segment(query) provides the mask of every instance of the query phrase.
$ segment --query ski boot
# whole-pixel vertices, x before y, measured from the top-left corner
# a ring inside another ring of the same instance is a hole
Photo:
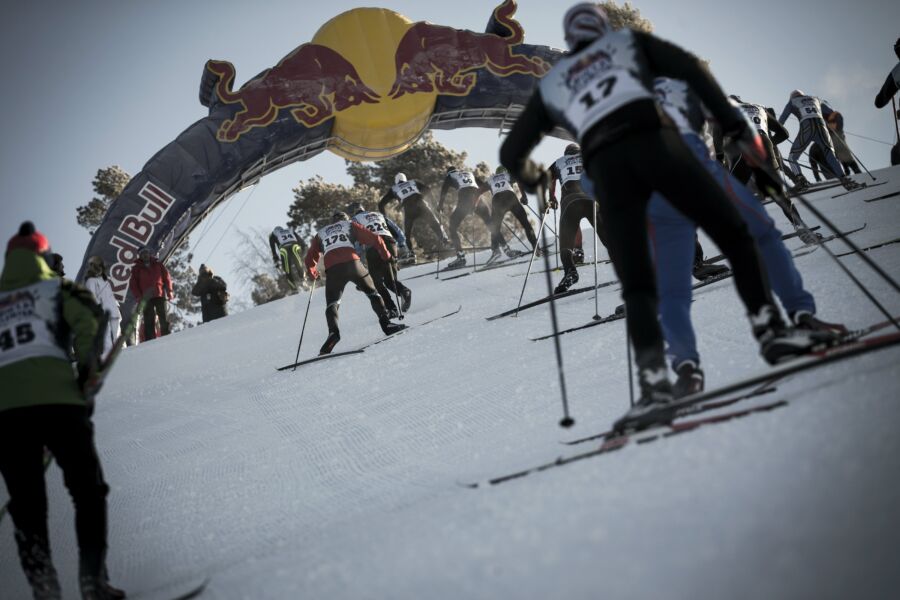
[[[21,565],[32,590],[33,596],[36,600],[61,600],[62,597],[56,571],[52,563],[50,552],[49,541],[45,538],[28,535],[17,529],[14,533]]]
[[[729,272],[729,268],[725,265],[711,264],[706,263],[702,261],[695,261],[692,271],[693,277],[700,281],[704,281],[711,278],[723,275]]]
[[[578,282],[579,278],[577,270],[573,269],[565,273],[563,278],[554,290],[554,294],[560,294],[567,291],[571,286]]]
[[[640,398],[630,410],[613,424],[613,431],[621,433],[631,430],[640,430],[652,425],[671,422],[675,415],[675,410],[672,404],[674,400],[673,389],[664,363],[663,366],[642,368],[638,371],[639,383],[641,394]]]
[[[750,319],[754,335],[760,345],[760,353],[769,364],[775,365],[807,354],[817,348],[834,344],[837,337],[834,333],[787,327],[775,307],[767,304],[762,307],[757,314],[751,314]]]
[[[502,255],[501,250],[498,248],[492,250],[491,256],[487,259],[485,265],[489,265],[501,259]],[[448,267],[449,269],[449,264]]]
[[[401,293],[402,301],[402,310],[404,313],[408,311],[411,305],[412,295],[411,290],[405,287]]]
[[[866,186],[857,182],[847,176],[844,176],[840,178],[841,185],[848,191],[855,191],[861,189]]]
[[[573,260],[575,264],[584,264],[585,259],[585,255],[583,249],[579,248],[575,248],[573,251]]]
[[[790,314],[791,321],[797,329],[825,332],[830,332],[837,336],[842,336],[848,333],[847,327],[843,324],[826,322],[818,319],[809,311],[799,310]]]
[[[80,575],[79,582],[82,600],[121,600],[127,597],[125,592],[112,586],[104,577],[100,577],[88,575]]]
[[[462,267],[466,265],[466,258],[464,254],[460,252],[457,253],[457,258],[449,263],[445,269],[453,269]]]
[[[512,249],[507,245],[503,245],[503,249],[507,257],[514,259],[526,254],[525,252],[518,250]]]
[[[387,335],[391,335],[403,330],[408,327],[404,324],[392,323],[389,319],[386,318],[380,321],[380,325],[384,334]]]
[[[799,174],[794,176],[792,180],[794,184],[792,191],[797,192],[802,192],[808,189],[810,184],[803,174]]]
[[[678,377],[673,387],[674,398],[678,398],[702,392],[704,389],[704,372],[695,361],[689,360],[685,360],[679,364],[675,371]]]
[[[401,313],[397,307],[393,306],[394,307],[387,308],[387,314],[389,319],[397,319],[401,317]]]
[[[319,354],[320,355],[330,354],[335,346],[340,340],[340,335],[339,331],[333,331],[329,333],[329,334],[321,348]]]

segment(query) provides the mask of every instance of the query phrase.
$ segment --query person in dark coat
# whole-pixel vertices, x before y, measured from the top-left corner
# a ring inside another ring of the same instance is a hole
[[[200,298],[203,323],[227,316],[227,285],[221,277],[214,275],[213,271],[204,264],[201,264],[197,281],[191,291],[192,295]]]
[[[132,266],[129,287],[135,300],[139,302],[144,298],[148,300],[142,315],[144,340],[150,340],[156,337],[155,323],[158,316],[160,331],[162,335],[169,335],[169,324],[167,318],[167,299],[172,300],[174,296],[172,282],[168,271],[161,261],[152,256],[150,249],[143,246],[139,251],[139,259]]]

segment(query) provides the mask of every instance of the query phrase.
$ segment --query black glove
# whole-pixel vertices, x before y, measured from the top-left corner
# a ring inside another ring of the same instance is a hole
[[[727,145],[732,147],[734,152],[740,154],[744,160],[748,162],[751,167],[760,167],[766,164],[767,158],[767,153],[760,136],[758,132],[750,126],[746,119],[741,116],[732,126],[727,129],[723,129],[723,134]]]
[[[548,188],[549,176],[543,166],[529,159],[526,162],[521,173],[515,175],[515,177],[521,184],[526,193],[535,194],[539,187]]]

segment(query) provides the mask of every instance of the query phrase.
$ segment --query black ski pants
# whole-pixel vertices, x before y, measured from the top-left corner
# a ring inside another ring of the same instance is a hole
[[[10,496],[9,513],[18,534],[16,538],[26,572],[35,565],[25,565],[29,551],[23,544],[45,544],[48,540],[48,509],[43,458],[45,447],[51,452],[61,470],[75,509],[75,526],[82,574],[100,575],[105,566],[107,543],[107,512],[106,499],[109,489],[104,480],[99,458],[94,443],[93,426],[86,407],[70,405],[41,405],[0,411],[0,469]]]
[[[576,246],[576,239],[582,219],[586,219],[594,228],[597,236],[604,247],[609,247],[598,207],[597,211],[599,226],[595,226],[594,220],[595,202],[592,198],[580,192],[564,195],[560,202],[561,213],[559,226],[560,256],[565,272],[576,270],[573,251]]]
[[[339,263],[328,268],[325,287],[326,305],[326,319],[330,333],[339,333],[339,324],[338,315],[340,302],[346,283],[354,283],[357,289],[368,296],[373,310],[378,317],[380,323],[388,322],[388,318],[384,303],[375,286],[371,276],[359,260],[352,260],[345,262]]]
[[[163,296],[149,299],[142,313],[144,340],[156,339],[156,322],[158,318],[161,335],[169,335],[169,324],[167,318],[167,299]]]
[[[632,133],[617,143],[602,146],[586,157],[587,172],[594,185],[614,267],[622,286],[622,296],[626,306],[628,332],[634,346],[638,367],[664,367],[663,338],[658,321],[655,273],[649,250],[647,203],[653,191],[660,191],[674,207],[696,223],[713,239],[731,263],[738,292],[749,313],[757,313],[763,305],[773,303],[761,266],[756,247],[744,221],[723,190],[704,167],[699,163],[674,128]],[[589,140],[583,146],[591,147]]]
[[[403,294],[407,287],[396,278],[396,268],[394,259],[397,255],[397,243],[392,237],[381,236],[392,257],[389,261],[384,261],[374,248],[368,247],[366,251],[366,258],[372,280],[386,307],[393,309],[397,308],[391,294]]]
[[[491,209],[491,245],[493,250],[499,249],[505,242],[501,229],[506,212],[511,212],[524,229],[527,238],[532,246],[532,251],[537,245],[537,240],[533,228],[519,199],[512,191],[504,191],[493,195]]]
[[[417,220],[422,219],[427,226],[432,230],[439,244],[447,240],[447,236],[441,224],[431,209],[420,195],[405,199],[403,203],[404,231],[410,250],[412,250],[412,239],[413,227]]]
[[[484,223],[488,231],[492,231],[492,217],[489,209],[479,198],[481,191],[474,188],[466,188],[459,191],[457,204],[453,212],[450,217],[449,226],[451,242],[458,253],[462,252],[462,248],[458,230],[459,226],[466,217],[474,212]]]

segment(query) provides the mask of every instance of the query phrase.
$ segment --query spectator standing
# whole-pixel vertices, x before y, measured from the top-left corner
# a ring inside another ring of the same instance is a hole
[[[227,303],[228,299],[227,284],[221,277],[214,275],[213,271],[204,264],[201,264],[197,281],[191,291],[192,295],[200,298],[203,323],[227,316]]]
[[[149,248],[143,246],[139,251],[139,257],[132,267],[129,287],[133,296],[139,303],[141,299],[147,298],[147,303],[142,313],[143,323],[143,340],[150,340],[156,338],[156,320],[158,317],[161,336],[169,334],[169,326],[167,318],[167,300],[174,299],[173,287],[169,273],[165,266],[157,258],[153,257]]]

